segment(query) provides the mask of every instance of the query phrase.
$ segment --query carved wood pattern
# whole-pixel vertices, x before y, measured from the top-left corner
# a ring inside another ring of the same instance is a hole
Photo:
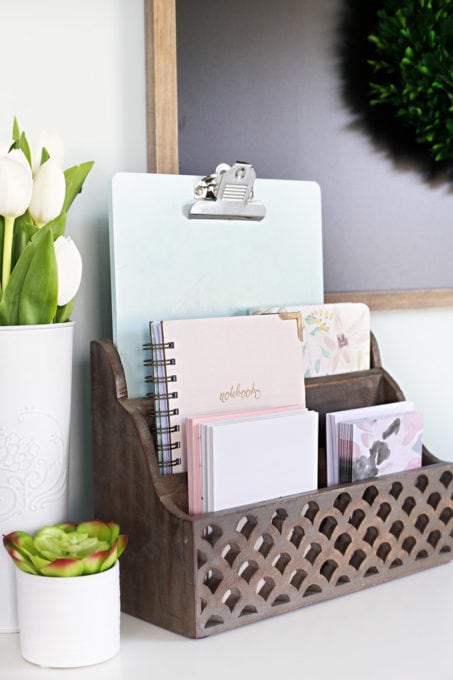
[[[93,341],[91,348],[91,367],[95,506],[96,515],[106,521],[114,519],[129,536],[129,547],[122,557],[121,570],[122,610],[188,637],[202,637],[357,590],[453,559],[453,463],[441,462],[424,448],[422,469],[265,502],[256,505],[193,517],[187,515],[187,478],[185,473],[160,476],[150,425],[152,421],[150,400],[129,399],[120,358],[111,341]],[[319,486],[324,484],[325,413],[331,410],[389,402],[404,398],[397,384],[381,366],[378,348],[373,337],[371,344],[371,370],[306,380],[307,406],[320,412]]]
[[[228,514],[216,513],[194,522],[197,563],[196,594],[198,606],[198,634],[203,635],[213,629],[217,632],[369,586],[452,559],[453,553],[453,511],[451,503],[453,472],[445,466],[434,466],[398,476],[390,475],[366,483],[354,484],[314,494],[305,494]]]

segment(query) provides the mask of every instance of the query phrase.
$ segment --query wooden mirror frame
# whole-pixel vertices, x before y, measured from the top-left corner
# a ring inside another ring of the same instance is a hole
[[[178,141],[177,78],[176,23],[176,13],[175,0],[144,0],[145,18],[146,97],[147,135],[147,164],[148,172],[175,174],[179,173]]]
[[[171,174],[179,174],[178,138],[177,69],[176,20],[176,0],[144,0],[145,20],[146,92],[147,138],[147,164],[148,172]],[[324,302],[359,301],[367,303],[371,310],[408,309],[443,307],[453,307],[453,289],[433,289],[435,290],[393,291],[371,291],[351,293],[326,293]]]

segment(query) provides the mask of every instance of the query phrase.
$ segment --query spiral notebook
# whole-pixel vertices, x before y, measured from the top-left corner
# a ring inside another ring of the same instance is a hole
[[[301,318],[299,312],[278,315],[217,317],[198,319],[168,320],[150,322],[150,345],[151,357],[147,362],[154,374],[147,379],[152,385],[156,416],[157,449],[162,473],[178,472],[187,470],[185,430],[185,417],[202,414],[220,413],[292,406],[305,407],[304,369],[301,348]]]

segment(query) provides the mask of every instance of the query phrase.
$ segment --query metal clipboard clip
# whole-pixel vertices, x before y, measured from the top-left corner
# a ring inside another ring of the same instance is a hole
[[[196,219],[223,219],[260,221],[265,217],[266,211],[265,206],[253,198],[253,188],[256,177],[256,172],[250,163],[237,162],[231,167],[224,163],[219,165],[214,173],[203,178],[195,187],[195,198],[201,199],[194,203],[189,212],[189,218]]]

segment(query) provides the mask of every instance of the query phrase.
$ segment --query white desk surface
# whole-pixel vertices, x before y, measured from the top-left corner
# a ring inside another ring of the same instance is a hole
[[[352,594],[199,640],[187,639],[122,613],[121,651],[118,656],[99,665],[77,669],[45,669],[29,664],[20,657],[18,634],[0,634],[0,680],[44,679],[49,680],[189,680],[193,679],[228,680],[286,678],[305,680],[453,680],[453,562]]]

